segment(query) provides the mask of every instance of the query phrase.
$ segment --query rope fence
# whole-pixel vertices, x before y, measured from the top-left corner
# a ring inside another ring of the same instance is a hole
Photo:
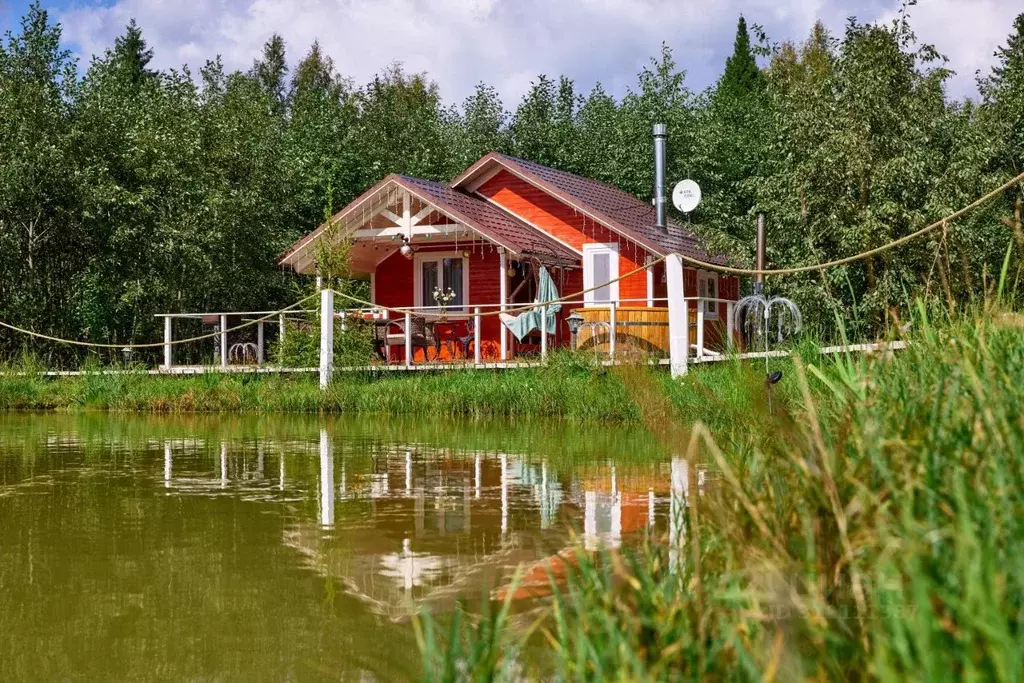
[[[734,275],[755,276],[782,276],[823,270],[863,260],[898,247],[942,227],[990,201],[1018,183],[1024,182],[1023,172],[1000,186],[951,214],[916,231],[878,247],[850,256],[816,264],[777,269],[748,269],[713,263],[682,254],[675,254],[685,263],[698,268]],[[228,329],[178,340],[144,343],[111,344],[68,339],[52,336],[0,321],[0,327],[28,336],[57,343],[90,348],[119,349],[153,349],[186,344],[222,336],[260,323],[298,308],[319,295],[318,291],[286,307]],[[521,313],[539,308],[579,301],[587,294],[599,290],[644,271],[664,261],[667,257],[661,256],[607,282],[544,302],[539,302],[480,313],[480,317]],[[363,306],[402,315],[443,316],[445,312],[416,311],[408,308],[383,306],[333,289],[336,295]]]
[[[866,259],[897,247],[923,236],[957,219],[997,197],[1011,187],[1024,181],[1024,173],[1021,173],[1004,184],[949,215],[914,232],[883,245],[851,256],[816,264],[779,269],[745,269],[710,263],[695,258],[680,254],[681,260],[696,267],[736,275],[782,276],[822,270]]]
[[[163,348],[167,346],[174,346],[214,338],[252,326],[293,310],[319,295],[318,293],[314,293],[284,308],[269,313],[262,317],[251,320],[234,327],[184,339],[151,343],[127,344],[113,344],[66,339],[48,335],[23,328],[0,321],[0,327],[8,329],[29,336],[53,342],[84,347],[112,349],[142,349]]]

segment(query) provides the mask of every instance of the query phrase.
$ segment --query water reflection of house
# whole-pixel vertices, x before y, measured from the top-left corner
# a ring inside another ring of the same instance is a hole
[[[337,466],[330,437],[326,433],[321,434],[318,521],[298,523],[286,531],[285,542],[306,557],[311,568],[336,580],[376,612],[396,619],[409,615],[423,603],[444,604],[500,578],[518,564],[537,558],[536,550],[516,532],[524,527],[523,513],[538,515],[530,526],[548,530],[554,548],[564,543],[564,532],[551,523],[562,496],[560,484],[549,479],[546,463],[536,465],[506,454],[474,454],[470,459],[441,451],[428,458],[417,458],[413,448],[397,449],[378,457],[370,471],[351,472]]]
[[[552,561],[564,563],[571,555],[571,527],[582,528],[584,546],[591,551],[601,546],[618,547],[631,535],[667,517],[673,542],[682,542],[682,510],[688,485],[687,465],[681,460],[622,471],[612,464],[585,468],[582,473],[559,481],[546,462],[502,453],[457,453],[434,448],[419,452],[416,447],[391,447],[367,457],[336,457],[332,436],[324,429],[314,450],[302,446],[315,460],[298,455],[285,470],[285,458],[279,454],[277,467],[266,461],[263,444],[236,458],[227,442],[213,448],[213,471],[200,475],[175,469],[176,444],[168,441],[164,448],[164,485],[176,492],[267,496],[269,491],[278,500],[316,502],[314,515],[301,511],[284,530],[284,542],[301,554],[311,569],[336,581],[375,612],[392,618],[406,617],[424,603],[440,606],[504,580],[520,563],[527,565],[525,584],[547,584]]]

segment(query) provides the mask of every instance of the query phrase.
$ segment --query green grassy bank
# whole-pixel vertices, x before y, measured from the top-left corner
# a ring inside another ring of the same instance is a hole
[[[541,677],[553,680],[741,680],[1018,681],[1024,671],[1024,328],[1020,318],[990,312],[937,324],[921,315],[913,322],[912,347],[891,357],[823,359],[803,358],[784,381],[794,390],[770,409],[762,400],[763,387],[740,381],[702,380],[715,423],[682,425],[663,418],[667,410],[679,411],[681,394],[672,392],[668,401],[636,399],[642,421],[671,448],[708,473],[706,491],[681,512],[682,545],[654,536],[627,550],[596,555],[579,552],[567,583],[556,583],[554,597],[533,605],[461,614],[442,625],[428,617],[418,624],[426,677],[433,680],[510,680]]]
[[[183,413],[231,412],[271,412],[424,415],[439,417],[551,417],[575,420],[639,423],[643,413],[633,386],[642,374],[643,385],[656,394],[669,396],[682,414],[703,415],[710,401],[734,401],[749,394],[736,391],[732,384],[762,383],[763,365],[749,367],[735,363],[695,370],[687,383],[671,382],[665,369],[652,371],[632,369],[610,371],[595,364],[590,356],[554,353],[547,367],[509,371],[453,371],[437,373],[338,373],[327,391],[320,391],[316,375],[224,375],[165,376],[142,374],[92,374],[70,377],[47,377],[26,373],[0,375],[0,410],[96,410]],[[784,395],[793,387],[781,386],[775,392]]]

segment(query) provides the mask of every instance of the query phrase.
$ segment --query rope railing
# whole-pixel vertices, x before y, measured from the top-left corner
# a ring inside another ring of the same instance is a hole
[[[1013,186],[1024,181],[1024,173],[1020,173],[1000,186],[958,210],[914,232],[875,248],[846,257],[816,264],[779,269],[748,269],[713,263],[682,254],[675,254],[683,262],[702,269],[735,275],[782,276],[822,270],[866,259],[912,241],[933,231],[964,215],[995,198]],[[45,334],[0,321],[0,327],[25,335],[57,343],[92,348],[121,349],[138,349],[165,348],[222,336],[265,321],[293,310],[319,295],[314,293],[289,306],[245,322],[232,328],[178,340],[144,343],[113,344],[67,339]],[[521,313],[531,310],[566,303],[574,303],[589,293],[599,290],[644,271],[665,260],[667,256],[661,256],[608,281],[546,302],[539,302],[475,314],[481,317]],[[383,310],[402,315],[410,314],[438,317],[446,316],[445,312],[417,311],[411,308],[385,306],[336,290],[332,290],[338,296],[368,308]]]
[[[1024,181],[1024,173],[1021,173],[985,195],[949,215],[914,232],[875,248],[850,256],[816,264],[779,269],[746,269],[711,263],[681,254],[679,255],[682,261],[698,268],[736,275],[782,276],[822,270],[866,259],[902,245],[935,230],[964,215],[995,198],[1013,186]]]
[[[603,283],[545,302],[535,302],[499,310],[479,313],[479,317],[521,313],[534,309],[567,303],[574,303],[582,298],[585,294],[599,290],[639,273],[665,260],[666,256],[661,256],[624,274]],[[420,316],[447,317],[447,313],[443,311],[433,312],[403,307],[391,307],[378,304],[335,290],[333,290],[336,295],[367,307],[389,311],[403,316],[407,314]]]
[[[293,310],[319,295],[319,293],[314,293],[287,307],[272,312],[262,317],[244,322],[237,326],[227,329],[183,339],[177,340],[135,344],[112,344],[68,339],[48,335],[0,321],[0,327],[33,337],[53,342],[83,347],[114,349],[138,349],[161,348],[168,346],[174,346],[222,336],[252,326]]]

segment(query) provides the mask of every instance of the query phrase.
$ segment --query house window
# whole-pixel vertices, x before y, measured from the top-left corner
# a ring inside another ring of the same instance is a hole
[[[618,281],[610,282],[618,277],[619,263],[618,244],[584,244],[583,249],[583,267],[584,289],[589,290],[595,286],[602,285],[598,289],[584,293],[584,303],[585,307],[596,306],[604,306],[611,302],[618,302],[619,296]]]
[[[718,277],[716,273],[704,271],[698,272],[698,296],[702,298],[711,299],[717,299],[719,296]],[[718,301],[702,301],[701,304],[703,306],[706,320],[718,320]]]
[[[456,253],[437,253],[416,254],[414,261],[414,298],[416,306],[438,306],[439,302],[434,297],[435,289],[444,292],[452,291],[454,295],[447,305],[450,311],[464,311],[468,298],[468,260]]]

